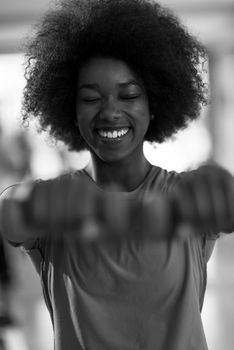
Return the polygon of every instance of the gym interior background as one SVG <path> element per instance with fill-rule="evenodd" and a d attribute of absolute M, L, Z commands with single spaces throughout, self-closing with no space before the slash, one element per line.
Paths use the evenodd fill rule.
<path fill-rule="evenodd" d="M 161 3 L 170 7 L 175 11 L 189 29 L 193 33 L 209 48 L 209 61 L 206 79 L 210 84 L 211 104 L 202 110 L 201 118 L 184 131 L 171 140 L 161 146 L 145 144 L 145 153 L 151 162 L 167 169 L 181 171 L 193 168 L 206 161 L 214 161 L 225 167 L 234 175 L 234 8 L 234 0 L 162 0 Z M 62 144 L 54 145 L 48 142 L 46 135 L 42 134 L 36 135 L 36 127 L 27 131 L 20 126 L 20 104 L 24 84 L 22 40 L 31 34 L 31 26 L 49 6 L 50 0 L 0 0 L 0 191 L 10 184 L 32 177 L 45 178 L 56 175 L 66 168 L 81 168 L 89 159 L 88 153 L 84 152 L 78 156 L 67 151 Z M 12 282 L 9 292 L 11 311 L 16 321 L 14 325 L 0 332 L 5 340 L 6 350 L 53 350 L 52 326 L 43 299 L 39 279 L 27 258 L 18 250 L 6 246 L 12 277 Z M 234 338 L 234 235 L 225 235 L 219 240 L 208 266 L 208 286 L 202 315 L 209 348 L 213 350 L 233 350 Z"/>

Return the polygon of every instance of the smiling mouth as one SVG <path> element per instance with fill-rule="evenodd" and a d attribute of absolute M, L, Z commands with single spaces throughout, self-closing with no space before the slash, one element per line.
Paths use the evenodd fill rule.
<path fill-rule="evenodd" d="M 105 139 L 109 139 L 111 140 L 124 138 L 123 137 L 128 134 L 130 129 L 129 127 L 125 127 L 125 128 L 109 130 L 99 129 L 96 130 L 99 136 Z"/>

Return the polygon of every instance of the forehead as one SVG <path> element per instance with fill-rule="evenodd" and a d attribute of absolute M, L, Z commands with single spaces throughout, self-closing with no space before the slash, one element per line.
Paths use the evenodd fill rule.
<path fill-rule="evenodd" d="M 128 64 L 123 61 L 114 58 L 102 57 L 94 57 L 86 62 L 81 68 L 78 75 L 78 84 L 89 83 L 107 82 L 107 80 L 112 81 L 118 83 L 123 83 L 134 80 L 140 83 L 140 79 L 136 73 L 130 68 Z"/>

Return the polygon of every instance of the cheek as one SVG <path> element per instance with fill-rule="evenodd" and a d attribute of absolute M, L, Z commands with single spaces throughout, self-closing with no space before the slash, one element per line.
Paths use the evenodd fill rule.
<path fill-rule="evenodd" d="M 87 124 L 88 125 L 85 121 L 85 118 L 83 118 L 83 115 L 79 114 L 77 114 L 77 126 L 79 130 L 80 135 L 85 139 L 87 139 L 88 132 L 88 128 Z"/>
<path fill-rule="evenodd" d="M 91 113 L 85 109 L 80 107 L 77 107 L 76 112 L 77 124 L 80 129 L 84 129 L 87 128 L 90 122 L 90 117 Z"/>
<path fill-rule="evenodd" d="M 87 105 L 79 104 L 81 105 L 77 105 L 76 110 L 77 121 L 78 123 L 87 124 L 87 125 L 92 122 L 92 121 L 95 117 L 100 109 L 100 108 L 99 104 L 93 104 Z"/>
<path fill-rule="evenodd" d="M 150 115 L 149 108 L 147 103 L 144 104 L 139 106 L 138 107 L 136 110 L 136 114 L 138 117 L 139 121 L 142 125 L 142 128 L 145 130 L 147 130 L 150 123 Z"/>
<path fill-rule="evenodd" d="M 147 96 L 142 96 L 141 100 L 139 101 L 138 108 L 145 120 L 150 119 L 150 111 L 149 104 Z"/>

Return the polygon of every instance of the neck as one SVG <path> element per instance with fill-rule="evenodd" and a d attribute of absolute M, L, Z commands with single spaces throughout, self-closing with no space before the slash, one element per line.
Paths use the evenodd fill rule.
<path fill-rule="evenodd" d="M 148 173 L 152 166 L 151 165 L 144 156 L 143 151 L 142 154 L 138 159 L 124 160 L 113 162 L 105 162 L 96 156 L 92 154 L 91 157 L 91 162 L 88 169 L 89 173 L 93 179 L 98 185 L 104 189 L 116 188 L 120 191 L 131 191 L 137 188 L 141 184 L 145 177 Z"/>

